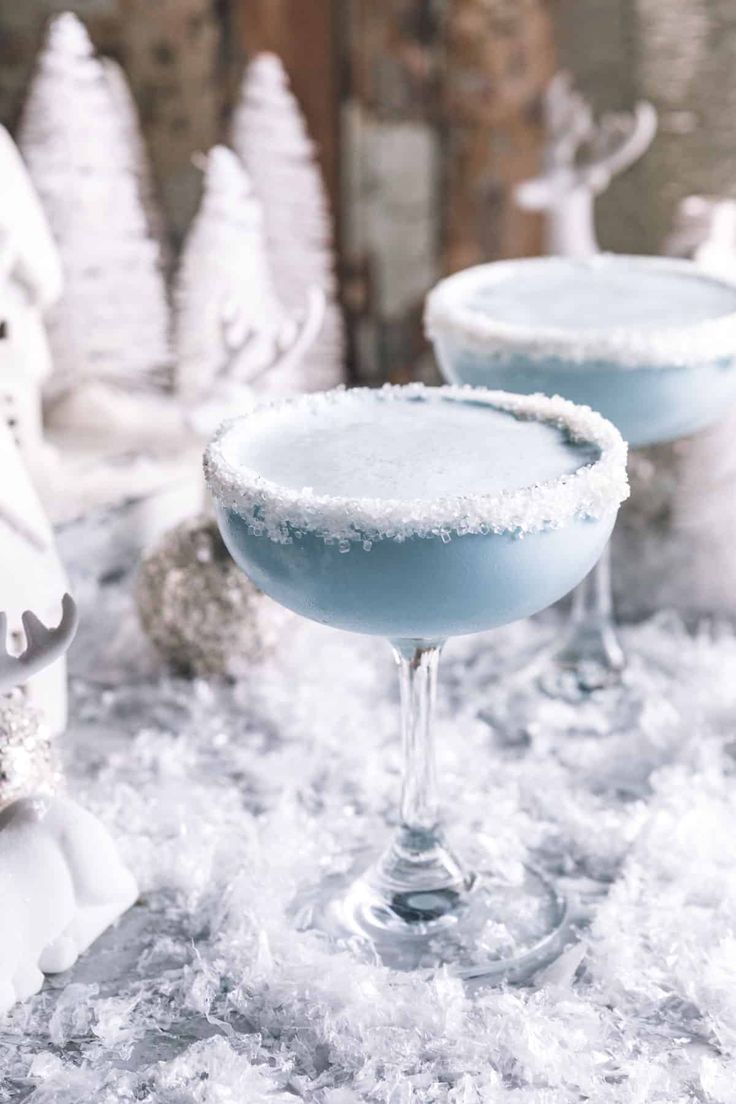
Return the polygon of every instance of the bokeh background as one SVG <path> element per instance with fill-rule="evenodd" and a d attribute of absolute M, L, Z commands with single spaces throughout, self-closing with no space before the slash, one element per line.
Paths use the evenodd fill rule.
<path fill-rule="evenodd" d="M 671 225 L 677 201 L 690 193 L 736 194 L 736 4 L 731 0 L 85 0 L 75 3 L 40 0 L 0 0 L 0 121 L 13 129 L 49 14 L 70 8 L 83 18 L 97 48 L 121 61 L 138 104 L 174 246 L 179 244 L 196 208 L 202 176 L 190 158 L 222 138 L 247 57 L 266 48 L 282 56 L 315 139 L 335 214 L 342 298 L 349 327 L 349 375 L 354 380 L 402 379 L 433 373 L 421 331 L 421 299 L 438 275 L 480 260 L 537 253 L 541 246 L 540 217 L 515 208 L 511 187 L 536 169 L 542 148 L 541 95 L 553 72 L 566 66 L 597 111 L 629 108 L 640 98 L 650 99 L 659 111 L 659 131 L 648 155 L 614 183 L 598 205 L 598 234 L 604 249 L 658 253 Z"/>

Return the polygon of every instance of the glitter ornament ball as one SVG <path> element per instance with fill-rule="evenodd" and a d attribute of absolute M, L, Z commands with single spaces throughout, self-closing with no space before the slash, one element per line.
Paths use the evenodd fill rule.
<path fill-rule="evenodd" d="M 273 650 L 289 615 L 258 590 L 235 566 L 221 538 L 215 521 L 204 514 L 177 525 L 143 558 L 136 585 L 137 608 L 143 628 L 157 651 L 178 674 L 200 678 L 236 677 L 247 666 L 262 659 Z"/>
<path fill-rule="evenodd" d="M 48 731 L 38 710 L 29 703 L 22 691 L 14 690 L 10 694 L 0 697 L 0 808 L 19 797 L 27 795 L 52 794 L 59 790 L 62 780 L 62 772 Z"/>

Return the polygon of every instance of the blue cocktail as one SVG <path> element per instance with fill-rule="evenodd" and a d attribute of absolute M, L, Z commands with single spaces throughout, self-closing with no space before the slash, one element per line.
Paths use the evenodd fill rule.
<path fill-rule="evenodd" d="M 493 263 L 466 270 L 441 282 L 428 297 L 425 322 L 447 381 L 519 392 L 557 394 L 595 409 L 614 422 L 631 446 L 638 447 L 677 439 L 715 422 L 736 399 L 736 286 L 703 273 L 691 262 L 655 258 L 603 255 L 584 260 L 545 258 Z M 575 594 L 570 634 L 554 658 L 563 678 L 545 677 L 544 684 L 575 694 L 615 683 L 625 662 L 612 623 L 608 554 Z"/>
<path fill-rule="evenodd" d="M 618 432 L 599 416 L 564 401 L 461 388 L 410 387 L 330 392 L 267 405 L 223 427 L 206 452 L 205 467 L 225 542 L 237 563 L 262 591 L 301 615 L 332 626 L 389 638 L 399 667 L 406 767 L 399 831 L 381 860 L 338 896 L 322 902 L 322 922 L 329 930 L 370 941 L 385 962 L 401 967 L 447 961 L 465 975 L 521 975 L 556 953 L 565 924 L 565 909 L 557 894 L 531 870 L 522 886 L 509 887 L 465 870 L 444 842 L 438 819 L 430 722 L 439 652 L 446 637 L 505 624 L 544 608 L 581 581 L 606 545 L 620 501 L 626 496 L 625 446 Z"/>

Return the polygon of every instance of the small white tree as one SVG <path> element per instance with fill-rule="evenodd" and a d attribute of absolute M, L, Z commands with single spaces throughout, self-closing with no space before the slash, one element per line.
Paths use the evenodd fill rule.
<path fill-rule="evenodd" d="M 61 301 L 49 312 L 48 325 L 55 370 L 48 391 L 56 399 L 85 383 L 102 381 L 112 386 L 147 389 L 159 383 L 169 368 L 168 311 L 158 247 L 149 234 L 140 194 L 140 184 L 131 164 L 129 122 L 100 60 L 95 57 L 85 28 L 74 15 L 66 13 L 52 19 L 22 117 L 19 142 L 61 254 L 66 286 Z"/>
<path fill-rule="evenodd" d="M 301 109 L 289 86 L 281 60 L 273 54 L 259 54 L 247 68 L 232 125 L 232 143 L 251 177 L 255 193 L 263 206 L 267 247 L 277 293 L 288 312 L 304 309 L 309 287 L 318 287 L 325 295 L 327 307 L 321 333 L 303 360 L 301 368 L 302 388 L 309 390 L 336 385 L 343 377 L 344 327 L 337 297 L 331 218 L 324 185 Z"/>
<path fill-rule="evenodd" d="M 306 317 L 288 315 L 276 294 L 266 252 L 262 210 L 238 156 L 222 145 L 212 149 L 206 159 L 203 198 L 184 245 L 175 285 L 176 389 L 194 426 L 204 432 L 258 394 L 284 394 L 300 388 L 300 363 L 312 344 L 323 317 L 322 293 L 312 294 Z"/>
<path fill-rule="evenodd" d="M 175 335 L 177 392 L 188 407 L 209 398 L 224 381 L 232 380 L 233 354 L 247 333 L 251 334 L 252 375 L 258 372 L 276 333 L 283 327 L 287 316 L 276 295 L 266 256 L 261 206 L 255 198 L 247 175 L 234 152 L 222 146 L 215 146 L 206 159 L 202 201 L 184 245 L 175 285 Z M 235 381 L 248 385 L 250 373 L 244 366 Z"/>

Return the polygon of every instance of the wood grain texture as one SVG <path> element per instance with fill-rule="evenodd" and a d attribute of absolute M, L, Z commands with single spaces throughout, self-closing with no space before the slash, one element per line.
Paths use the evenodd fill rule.
<path fill-rule="evenodd" d="M 340 82 L 339 77 L 339 3 L 334 0 L 234 0 L 232 5 L 234 29 L 240 48 L 249 56 L 261 51 L 272 51 L 280 56 L 290 77 L 293 89 L 304 111 L 310 133 L 317 145 L 318 154 L 333 209 L 339 200 L 340 163 L 339 142 Z"/>
<path fill-rule="evenodd" d="M 447 128 L 446 164 L 447 174 L 444 267 L 451 271 L 485 260 L 538 253 L 541 248 L 541 223 L 539 217 L 519 210 L 511 198 L 514 185 L 537 171 L 543 143 L 540 106 L 542 92 L 556 69 L 550 6 L 542 0 L 456 0 L 448 8 L 446 35 L 447 49 L 444 87 Z"/>
<path fill-rule="evenodd" d="M 229 33 L 230 5 L 213 0 L 78 0 L 61 5 L 50 0 L 29 0 L 21 5 L 14 0 L 0 0 L 0 121 L 14 128 L 48 18 L 60 10 L 72 10 L 83 20 L 96 49 L 119 60 L 125 70 L 137 104 L 158 187 L 174 244 L 180 241 L 195 210 L 200 192 L 201 174 L 192 163 L 192 154 L 207 149 L 221 137 L 224 116 L 230 101 L 238 59 L 236 39 Z"/>

